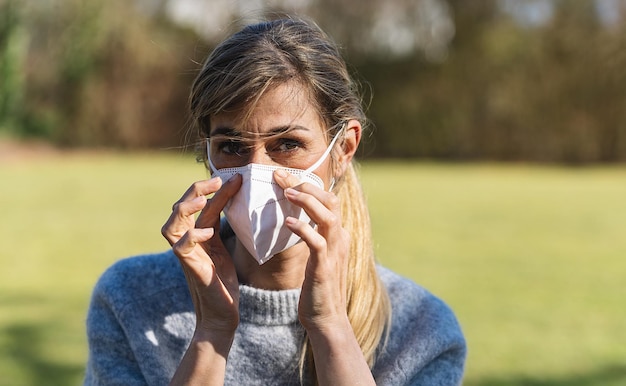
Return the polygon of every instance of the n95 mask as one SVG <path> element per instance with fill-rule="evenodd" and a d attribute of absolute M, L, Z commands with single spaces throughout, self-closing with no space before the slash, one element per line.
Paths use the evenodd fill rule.
<path fill-rule="evenodd" d="M 284 195 L 284 190 L 274 181 L 273 172 L 281 168 L 303 181 L 324 189 L 324 184 L 320 177 L 313 173 L 327 158 L 339 135 L 337 135 L 317 162 L 305 170 L 253 163 L 240 167 L 220 169 L 216 169 L 210 160 L 210 150 L 208 140 L 207 145 L 208 160 L 213 176 L 219 176 L 225 182 L 237 174 L 242 175 L 242 184 L 239 190 L 229 201 L 225 206 L 223 212 L 228 222 L 239 240 L 260 265 L 266 262 L 275 255 L 297 244 L 302 239 L 285 226 L 285 217 L 290 216 L 313 226 L 315 225 L 303 209 L 289 202 Z"/>

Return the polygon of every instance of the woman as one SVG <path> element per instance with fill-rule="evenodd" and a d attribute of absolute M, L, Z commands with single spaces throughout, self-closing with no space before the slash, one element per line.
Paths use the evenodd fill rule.
<path fill-rule="evenodd" d="M 206 61 L 191 90 L 191 116 L 207 149 L 202 156 L 213 178 L 195 183 L 173 207 L 173 212 L 161 231 L 173 248 L 164 254 L 135 257 L 118 262 L 103 275 L 95 288 L 87 322 L 90 352 L 85 384 L 180 384 L 287 385 L 310 384 L 459 385 L 465 358 L 465 342 L 454 315 L 445 304 L 415 284 L 377 265 L 372 251 L 368 214 L 352 162 L 361 137 L 365 118 L 357 91 L 334 44 L 316 25 L 301 20 L 285 19 L 248 26 L 219 45 Z"/>

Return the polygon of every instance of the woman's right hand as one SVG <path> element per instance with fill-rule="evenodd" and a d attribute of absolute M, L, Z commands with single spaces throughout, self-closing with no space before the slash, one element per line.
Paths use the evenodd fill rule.
<path fill-rule="evenodd" d="M 222 385 L 224 381 L 226 362 L 239 320 L 238 306 L 239 300 L 238 280 L 232 259 L 219 236 L 220 213 L 230 198 L 237 192 L 241 185 L 241 176 L 237 175 L 222 185 L 222 180 L 218 178 L 197 182 L 191 186 L 179 201 L 174 204 L 171 216 L 162 228 L 162 233 L 171 245 L 182 266 L 193 302 L 196 315 L 196 328 L 192 339 L 169 385 Z M 214 194 L 212 198 L 206 199 L 209 194 Z M 194 215 L 200 212 L 196 221 Z"/>
<path fill-rule="evenodd" d="M 237 175 L 223 184 L 219 177 L 194 183 L 174 206 L 171 214 L 161 231 L 172 247 L 182 266 L 190 291 L 196 314 L 196 328 L 194 339 L 232 338 L 239 321 L 238 306 L 239 295 L 237 275 L 230 255 L 219 236 L 220 214 L 229 199 L 237 192 L 241 185 L 241 176 Z M 215 194 L 209 199 L 205 196 Z M 200 212 L 196 221 L 195 215 Z"/>

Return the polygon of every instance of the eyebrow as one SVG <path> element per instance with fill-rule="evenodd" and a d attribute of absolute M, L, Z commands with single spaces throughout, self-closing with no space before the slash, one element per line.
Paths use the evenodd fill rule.
<path fill-rule="evenodd" d="M 261 134 L 262 137 L 270 137 L 275 136 L 286 133 L 292 131 L 310 131 L 310 129 L 304 126 L 298 125 L 284 125 L 275 127 L 266 132 Z M 217 126 L 214 130 L 210 132 L 210 136 L 218 136 L 218 135 L 230 137 L 242 137 L 241 132 L 231 127 L 225 126 Z"/>
<path fill-rule="evenodd" d="M 271 129 L 266 133 L 263 134 L 263 136 L 274 136 L 282 134 L 293 131 L 309 131 L 309 128 L 299 125 L 286 125 L 282 126 L 279 126 Z"/>
<path fill-rule="evenodd" d="M 219 135 L 230 137 L 240 137 L 241 133 L 233 128 L 225 126 L 220 126 L 218 127 L 217 127 L 209 133 L 210 136 L 214 136 Z"/>

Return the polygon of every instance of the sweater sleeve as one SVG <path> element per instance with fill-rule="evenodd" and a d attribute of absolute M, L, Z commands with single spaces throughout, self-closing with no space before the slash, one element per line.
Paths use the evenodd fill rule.
<path fill-rule="evenodd" d="M 411 358 L 406 357 L 404 370 L 411 381 L 407 383 L 412 386 L 456 386 L 461 384 L 463 375 L 466 356 L 466 343 L 455 316 L 445 303 L 429 294 L 420 307 L 424 310 L 419 317 L 407 322 L 406 327 L 413 331 L 413 335 L 404 329 L 403 339 L 412 346 L 407 353 L 412 353 Z"/>
<path fill-rule="evenodd" d="M 111 385 L 148 385 L 143 376 L 125 333 L 118 319 L 105 290 L 106 286 L 101 278 L 93 293 L 87 319 L 87 333 L 89 348 L 89 357 L 84 382 L 84 386 Z"/>
<path fill-rule="evenodd" d="M 436 297 L 420 286 L 387 270 L 379 269 L 381 276 L 387 287 L 392 304 L 392 320 L 388 340 L 376 366 L 377 384 L 417 386 L 456 386 L 461 384 L 466 356 L 466 343 L 460 326 L 452 310 L 440 299 Z"/>
<path fill-rule="evenodd" d="M 421 386 L 425 385 L 432 386 L 456 386 L 462 384 L 463 372 L 466 355 L 466 348 L 464 342 L 458 341 L 456 342 L 450 342 L 451 345 L 425 365 L 414 378 L 410 381 L 410 385 L 415 386 Z"/>

